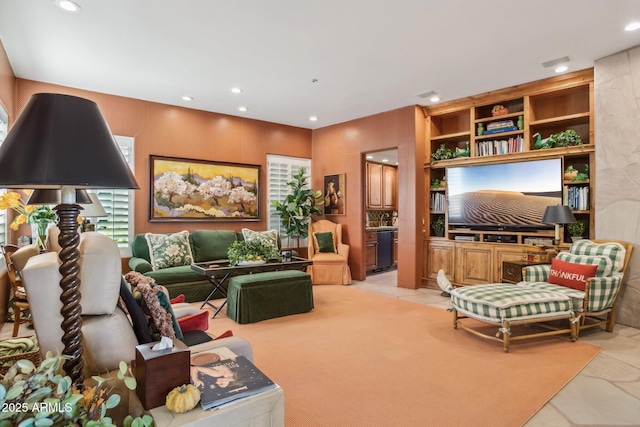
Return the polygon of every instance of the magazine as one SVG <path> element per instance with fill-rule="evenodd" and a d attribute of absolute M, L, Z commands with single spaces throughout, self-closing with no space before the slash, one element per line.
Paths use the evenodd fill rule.
<path fill-rule="evenodd" d="M 201 404 L 204 410 L 211 409 L 235 400 L 258 394 L 278 386 L 256 367 L 245 356 L 238 356 L 234 358 L 225 359 L 215 362 L 191 366 L 191 382 L 201 391 Z"/>

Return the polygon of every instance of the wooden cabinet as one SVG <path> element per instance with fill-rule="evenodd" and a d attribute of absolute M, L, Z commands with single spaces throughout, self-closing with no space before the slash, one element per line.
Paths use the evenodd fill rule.
<path fill-rule="evenodd" d="M 493 283 L 493 247 L 489 245 L 478 243 L 465 243 L 456 245 L 455 262 L 456 267 L 455 274 L 455 281 L 467 285 Z"/>
<path fill-rule="evenodd" d="M 392 166 L 387 165 L 383 165 L 382 169 L 383 177 L 382 193 L 383 195 L 383 209 L 392 210 L 397 210 L 397 168 Z"/>
<path fill-rule="evenodd" d="M 382 164 L 367 162 L 366 165 L 366 207 L 369 209 L 382 209 L 383 205 L 382 194 L 383 175 Z"/>
<path fill-rule="evenodd" d="M 397 210 L 397 168 L 393 166 L 376 163 L 366 162 L 366 209 L 374 209 Z"/>
<path fill-rule="evenodd" d="M 365 256 L 365 263 L 366 271 L 374 271 L 377 267 L 377 257 L 378 247 L 377 236 L 377 232 L 366 231 Z"/>
<path fill-rule="evenodd" d="M 425 255 L 424 269 L 427 282 L 437 287 L 435 280 L 440 269 L 444 270 L 447 277 L 450 281 L 454 281 L 455 269 L 455 243 L 451 241 L 435 240 L 427 240 L 425 243 Z"/>
<path fill-rule="evenodd" d="M 522 262 L 523 246 L 514 244 L 461 242 L 435 238 L 426 238 L 425 243 L 423 285 L 430 288 L 439 289 L 436 282 L 437 274 L 440 269 L 444 270 L 449 280 L 456 286 L 463 286 L 490 283 L 501 283 L 505 275 L 504 266 L 510 263 Z"/>
<path fill-rule="evenodd" d="M 594 238 L 594 216 L 593 194 L 595 187 L 594 78 L 593 68 L 551 78 L 423 108 L 426 116 L 425 167 L 425 193 L 429 201 L 425 209 L 425 226 L 430 228 L 426 238 L 432 242 L 438 239 L 430 225 L 438 219 L 445 221 L 444 241 L 468 238 L 476 242 L 456 241 L 456 268 L 455 281 L 459 284 L 483 283 L 502 278 L 502 262 L 518 259 L 528 237 L 554 238 L 551 230 L 498 232 L 480 231 L 450 225 L 446 206 L 450 190 L 447 185 L 439 185 L 446 176 L 449 167 L 519 162 L 546 159 L 559 159 L 564 173 L 562 203 L 570 206 L 577 220 L 587 223 L 587 237 Z M 542 149 L 535 143 L 568 130 L 574 131 L 580 138 L 581 144 Z M 432 155 L 442 148 L 457 152 L 457 157 L 442 159 L 432 159 Z M 560 245 L 568 245 L 571 240 L 566 228 L 562 226 Z M 423 277 L 429 278 L 437 269 L 426 264 Z M 500 104 L 506 108 L 505 113 L 494 117 L 493 109 Z M 505 246 L 506 250 L 496 250 L 493 245 Z M 426 253 L 425 262 L 433 258 L 432 254 Z M 463 249 L 462 244 L 471 245 Z"/>

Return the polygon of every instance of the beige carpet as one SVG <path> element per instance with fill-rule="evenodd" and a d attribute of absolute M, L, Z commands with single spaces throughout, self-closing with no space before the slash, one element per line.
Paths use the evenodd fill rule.
<path fill-rule="evenodd" d="M 559 336 L 512 343 L 509 353 L 504 353 L 501 345 L 452 328 L 452 314 L 443 310 L 343 286 L 315 286 L 314 291 L 315 309 L 309 313 L 283 317 L 242 326 L 221 315 L 210 321 L 210 333 L 219 334 L 229 329 L 251 341 L 255 355 L 255 363 L 285 391 L 285 417 L 287 426 L 518 426 L 523 424 L 586 365 L 602 349 L 579 341 L 574 343 Z"/>

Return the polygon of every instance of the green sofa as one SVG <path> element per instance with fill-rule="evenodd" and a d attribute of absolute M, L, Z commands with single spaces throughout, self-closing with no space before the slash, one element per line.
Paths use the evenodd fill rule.
<path fill-rule="evenodd" d="M 137 234 L 134 238 L 132 245 L 132 257 L 129 262 L 129 266 L 132 270 L 154 279 L 157 283 L 166 287 L 169 292 L 171 299 L 183 293 L 187 302 L 196 302 L 205 300 L 213 288 L 210 282 L 201 275 L 193 271 L 189 265 L 183 266 L 171 267 L 153 271 L 147 242 L 144 234 Z M 227 259 L 227 249 L 235 241 L 244 239 L 242 233 L 231 230 L 196 230 L 189 233 L 189 242 L 195 263 L 223 261 Z M 212 299 L 224 297 L 220 294 L 212 296 Z"/>

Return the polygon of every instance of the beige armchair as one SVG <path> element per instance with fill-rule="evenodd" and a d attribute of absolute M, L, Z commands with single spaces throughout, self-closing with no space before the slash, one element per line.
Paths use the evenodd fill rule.
<path fill-rule="evenodd" d="M 351 285 L 351 275 L 348 263 L 349 249 L 349 245 L 342 243 L 342 225 L 331 222 L 327 220 L 320 220 L 309 224 L 308 244 L 308 258 L 313 261 L 313 265 L 308 267 L 307 271 L 311 276 L 313 284 L 344 285 Z"/>
<path fill-rule="evenodd" d="M 144 343 L 136 334 L 140 328 L 134 329 L 132 322 L 135 314 L 130 309 L 131 321 L 118 305 L 122 281 L 120 252 L 116 242 L 106 236 L 96 232 L 81 233 L 79 248 L 79 271 L 82 316 L 83 352 L 85 378 L 106 373 L 117 368 L 120 361 L 130 362 L 135 359 L 135 346 Z M 62 291 L 60 285 L 59 260 L 57 252 L 49 252 L 30 258 L 22 272 L 28 299 L 31 308 L 34 326 L 42 356 L 49 350 L 55 353 L 64 349 L 62 338 L 63 334 L 60 296 Z M 250 344 L 240 337 L 230 337 L 195 345 L 190 347 L 192 353 L 211 349 L 221 346 L 226 346 L 236 353 L 253 360 L 253 354 Z"/>

